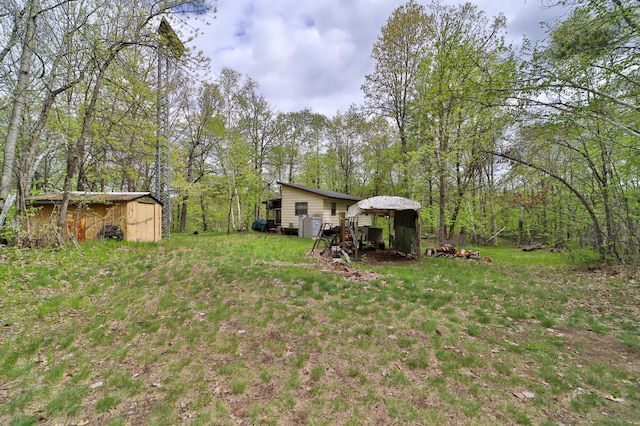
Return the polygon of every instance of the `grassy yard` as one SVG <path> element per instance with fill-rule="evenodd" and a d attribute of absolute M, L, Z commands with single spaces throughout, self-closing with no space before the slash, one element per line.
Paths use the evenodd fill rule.
<path fill-rule="evenodd" d="M 177 235 L 157 245 L 91 241 L 79 249 L 27 251 L 0 250 L 0 425 L 91 425 L 244 424 L 291 425 L 443 424 L 604 425 L 640 424 L 640 292 L 636 272 L 622 268 L 593 271 L 575 270 L 564 255 L 540 251 L 525 253 L 516 249 L 480 247 L 481 253 L 494 259 L 492 263 L 455 259 L 430 259 L 380 263 L 365 260 L 341 269 L 310 255 L 311 240 L 243 232 L 235 235 Z"/>

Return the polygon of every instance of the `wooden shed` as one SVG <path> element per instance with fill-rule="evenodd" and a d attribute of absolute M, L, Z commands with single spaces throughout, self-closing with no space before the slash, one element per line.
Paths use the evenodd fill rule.
<path fill-rule="evenodd" d="M 92 240 L 100 238 L 115 238 L 127 241 L 150 242 L 156 242 L 161 240 L 162 230 L 162 203 L 148 192 L 71 192 L 68 210 L 67 232 L 78 241 Z M 58 213 L 63 197 L 63 193 L 53 193 L 28 197 L 26 201 L 28 205 L 35 208 L 35 215 L 31 221 L 31 233 L 35 235 L 45 235 L 57 221 Z"/>

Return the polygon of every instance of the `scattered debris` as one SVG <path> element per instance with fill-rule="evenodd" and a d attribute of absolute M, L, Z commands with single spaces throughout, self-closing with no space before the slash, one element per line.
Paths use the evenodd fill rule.
<path fill-rule="evenodd" d="M 535 397 L 535 393 L 530 391 L 523 391 L 519 392 L 513 392 L 513 395 L 517 398 L 523 400 L 529 399 L 533 399 Z"/>
<path fill-rule="evenodd" d="M 474 260 L 482 260 L 488 263 L 492 261 L 490 257 L 481 257 L 479 251 L 474 251 L 463 249 L 458 249 L 454 246 L 450 244 L 446 244 L 442 246 L 437 248 L 426 248 L 425 253 L 426 257 L 458 258 L 464 258 Z"/>
<path fill-rule="evenodd" d="M 384 275 L 371 271 L 362 270 L 355 268 L 349 263 L 347 263 L 346 259 L 329 257 L 324 255 L 321 250 L 315 250 L 310 253 L 316 260 L 320 262 L 321 270 L 324 272 L 330 272 L 335 273 L 349 280 L 363 282 L 367 282 L 384 277 Z"/>
<path fill-rule="evenodd" d="M 462 350 L 459 348 L 455 346 L 449 345 L 444 345 L 444 349 L 450 350 L 451 351 L 458 355 L 464 355 Z"/>
<path fill-rule="evenodd" d="M 543 247 L 541 243 L 535 243 L 528 246 L 521 248 L 523 249 L 521 250 L 526 252 L 538 250 L 543 248 Z"/>

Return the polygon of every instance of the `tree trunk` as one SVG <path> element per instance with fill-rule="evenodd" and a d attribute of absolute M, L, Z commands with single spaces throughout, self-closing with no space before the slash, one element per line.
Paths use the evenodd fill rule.
<path fill-rule="evenodd" d="M 234 228 L 237 230 L 239 230 L 242 224 L 242 214 L 240 198 L 237 187 L 236 185 L 235 190 L 235 195 L 237 207 L 237 227 Z"/>
<path fill-rule="evenodd" d="M 405 130 L 403 121 L 399 120 L 398 119 L 397 124 L 399 132 L 401 144 L 401 154 L 402 162 L 401 166 L 402 170 L 402 182 L 403 196 L 408 197 L 410 196 L 409 183 L 409 165 L 410 159 L 408 153 L 408 147 L 407 136 Z"/>
<path fill-rule="evenodd" d="M 80 135 L 75 144 L 69 144 L 67 151 L 67 165 L 63 188 L 63 194 L 58 221 L 58 226 L 64 237 L 66 230 L 66 225 L 68 208 L 73 179 L 78 170 L 80 162 L 80 153 L 84 152 L 84 146 L 89 134 L 90 127 L 93 121 L 97 101 L 99 97 L 106 71 L 117 55 L 126 45 L 124 43 L 115 47 L 101 65 L 98 72 L 88 105 L 85 111 Z"/>
<path fill-rule="evenodd" d="M 520 205 L 519 210 L 518 231 L 518 236 L 517 245 L 520 246 L 523 244 L 524 234 L 524 207 Z"/>
<path fill-rule="evenodd" d="M 26 21 L 26 25 L 25 34 L 23 42 L 17 81 L 10 119 L 7 131 L 5 142 L 2 175 L 0 179 L 0 211 L 4 205 L 4 201 L 8 193 L 10 192 L 15 171 L 16 149 L 19 132 L 22 123 L 23 111 L 26 104 L 26 94 L 30 79 L 30 70 L 33 53 L 31 43 L 35 33 L 36 25 L 36 19 L 40 10 L 40 4 L 39 0 L 32 0 L 29 7 L 29 12 Z"/>
<path fill-rule="evenodd" d="M 187 215 L 189 196 L 188 192 L 190 188 L 187 188 L 185 195 L 183 196 L 180 215 L 179 232 L 185 232 L 186 230 Z M 187 176 L 186 174 L 187 185 L 191 185 L 193 179 L 193 175 L 194 159 L 193 151 L 191 151 L 188 158 L 187 165 Z"/>
<path fill-rule="evenodd" d="M 84 147 L 81 147 L 76 155 L 77 155 L 78 159 L 78 168 L 76 188 L 77 191 L 83 192 L 88 190 L 86 183 L 85 167 L 84 167 L 82 159 L 84 158 Z"/>
<path fill-rule="evenodd" d="M 184 195 L 182 200 L 180 214 L 180 219 L 178 232 L 182 232 L 180 233 L 186 232 L 186 225 L 187 215 L 188 201 L 189 197 L 188 195 Z"/>
<path fill-rule="evenodd" d="M 446 181 L 443 170 L 442 172 L 441 170 L 439 178 L 439 215 L 438 238 L 438 242 L 444 242 L 446 235 Z"/>
<path fill-rule="evenodd" d="M 230 234 L 231 227 L 235 227 L 235 223 L 233 207 L 233 193 L 230 188 L 229 195 L 229 201 L 227 219 L 227 235 Z"/>
<path fill-rule="evenodd" d="M 600 150 L 602 166 L 601 189 L 602 199 L 605 211 L 605 225 L 607 236 L 606 250 L 608 254 L 619 260 L 621 259 L 620 255 L 618 251 L 618 246 L 620 242 L 616 230 L 617 228 L 611 201 L 612 195 L 610 188 L 610 183 L 613 179 L 611 171 L 608 166 L 609 160 L 605 146 L 601 144 Z"/>
<path fill-rule="evenodd" d="M 19 219 L 26 214 L 25 210 L 20 207 L 25 205 L 25 197 L 30 191 L 35 171 L 44 155 L 38 156 L 37 154 L 40 137 L 48 119 L 52 107 L 57 96 L 71 87 L 74 83 L 69 84 L 49 93 L 44 101 L 43 107 L 37 122 L 31 131 L 30 141 L 25 150 L 26 154 L 21 158 L 20 174 L 18 178 L 18 191 L 19 195 L 18 204 L 17 215 Z"/>
<path fill-rule="evenodd" d="M 439 186 L 438 209 L 438 242 L 444 242 L 446 238 L 446 182 L 445 176 L 441 173 L 439 177 Z"/>
<path fill-rule="evenodd" d="M 200 193 L 200 197 L 201 215 L 203 232 L 207 232 L 209 230 L 207 213 L 206 208 L 205 197 L 204 193 Z"/>
<path fill-rule="evenodd" d="M 489 203 L 491 222 L 492 229 L 494 237 L 493 238 L 493 246 L 498 246 L 498 231 L 497 216 L 495 210 L 494 193 L 493 189 L 493 185 L 491 184 L 488 189 L 489 193 L 488 195 L 489 199 Z"/>
<path fill-rule="evenodd" d="M 438 177 L 439 195 L 438 201 L 439 205 L 438 242 L 444 243 L 447 235 L 446 231 L 446 176 L 447 172 L 446 165 L 446 156 L 448 152 L 448 144 L 446 131 L 441 128 L 438 130 L 439 136 L 439 145 L 437 148 L 436 157 Z M 439 119 L 440 123 L 442 123 L 444 119 Z"/>

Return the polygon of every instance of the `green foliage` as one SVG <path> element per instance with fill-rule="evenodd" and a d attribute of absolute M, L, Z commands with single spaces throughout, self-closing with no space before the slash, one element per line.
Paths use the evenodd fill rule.
<path fill-rule="evenodd" d="M 626 172 L 636 165 L 637 150 L 625 141 L 637 137 L 637 69 L 629 67 L 637 53 L 638 4 L 630 1 L 580 1 L 567 18 L 549 26 L 550 44 L 539 44 L 533 53 L 532 60 L 523 67 L 539 84 L 522 87 L 528 98 L 550 97 L 540 107 L 527 109 L 531 125 L 522 128 L 522 143 L 510 147 L 520 152 L 515 156 L 508 155 L 529 171 L 551 180 L 551 190 L 542 197 L 530 198 L 519 207 L 536 207 L 535 215 L 546 228 L 543 233 L 554 236 L 554 243 L 577 243 L 581 247 L 588 246 L 598 251 L 601 260 L 626 261 L 637 257 L 638 230 L 633 224 L 640 216 L 637 204 L 629 201 L 629 195 L 637 190 L 636 178 Z M 576 263 L 595 263 L 580 253 Z M 555 223 L 549 223 L 549 211 L 557 212 L 551 216 Z M 555 101 L 561 98 L 567 100 L 561 104 Z M 557 196 L 551 202 L 549 192 Z"/>
<path fill-rule="evenodd" d="M 426 5 L 411 0 L 392 11 L 371 51 L 376 66 L 363 83 L 367 115 L 357 106 L 328 118 L 307 109 L 280 114 L 261 93 L 255 80 L 226 67 L 214 82 L 196 83 L 178 66 L 166 87 L 158 87 L 156 61 L 148 42 L 176 41 L 173 34 L 148 25 L 149 9 L 139 4 L 125 12 L 121 4 L 106 2 L 96 5 L 95 13 L 103 18 L 103 25 L 86 28 L 83 6 L 75 3 L 63 10 L 33 14 L 41 27 L 51 28 L 46 34 L 66 34 L 65 43 L 51 43 L 36 32 L 32 53 L 49 66 L 41 77 L 50 86 L 49 97 L 29 86 L 24 115 L 33 119 L 18 146 L 18 164 L 7 164 L 27 186 L 24 194 L 61 188 L 67 176 L 71 188 L 144 191 L 152 187 L 158 134 L 171 151 L 174 231 L 223 231 L 241 228 L 264 214 L 263 201 L 278 194 L 272 182 L 289 181 L 330 189 L 347 190 L 355 195 L 403 194 L 423 202 L 422 232 L 443 242 L 485 243 L 498 233 L 521 246 L 539 242 L 559 250 L 576 245 L 593 247 L 604 261 L 637 262 L 640 237 L 636 225 L 640 217 L 637 103 L 639 5 L 631 0 L 581 0 L 557 2 L 572 7 L 558 22 L 549 24 L 548 38 L 516 60 L 510 47 L 504 44 L 505 17 L 489 18 L 473 4 L 451 6 L 436 2 Z M 158 97 L 160 88 L 170 93 L 171 128 L 168 135 L 158 133 Z M 151 10 L 161 15 L 164 7 L 182 11 L 205 8 L 204 3 L 176 1 Z M 13 244 L 42 238 L 37 236 L 6 229 L 1 231 Z M 4 16 L 27 16 L 11 2 Z M 7 94 L 18 77 L 29 74 L 19 71 L 5 81 Z M 592 262 L 577 258 L 579 267 Z M 1 113 L 7 123 L 9 107 Z"/>
<path fill-rule="evenodd" d="M 433 31 L 432 20 L 424 6 L 412 0 L 395 9 L 382 29 L 381 36 L 372 48 L 372 58 L 376 61 L 373 73 L 365 76 L 365 83 L 362 87 L 368 106 L 378 110 L 381 116 L 389 118 L 396 124 L 400 142 L 397 152 L 396 168 L 400 176 L 401 192 L 406 193 L 410 191 L 409 181 L 411 173 L 408 153 L 412 151 L 408 133 L 410 121 L 410 101 L 420 65 L 426 54 L 425 47 Z"/>
<path fill-rule="evenodd" d="M 609 53 L 614 46 L 619 42 L 620 22 L 622 15 L 614 18 L 608 13 L 595 15 L 592 8 L 575 8 L 571 15 L 551 32 L 552 38 L 551 51 L 555 58 L 562 60 L 578 57 L 587 57 L 592 59 Z"/>
<path fill-rule="evenodd" d="M 493 151 L 498 139 L 510 122 L 507 110 L 499 106 L 506 95 L 504 88 L 514 76 L 515 68 L 501 35 L 505 27 L 504 19 L 498 18 L 491 22 L 474 6 L 468 4 L 457 7 L 433 5 L 432 32 L 426 43 L 427 48 L 416 77 L 416 97 L 411 109 L 411 137 L 416 147 L 412 160 L 416 189 L 439 200 L 427 206 L 425 212 L 430 228 L 440 241 L 456 238 L 458 227 L 470 227 L 475 239 L 484 225 L 483 234 L 492 234 L 491 226 L 478 220 L 490 206 L 482 203 L 477 206 L 465 199 L 468 191 L 477 186 L 472 183 L 489 177 L 489 185 L 480 185 L 493 198 Z M 495 211 L 490 211 L 489 220 L 495 219 Z"/>
<path fill-rule="evenodd" d="M 575 250 L 570 250 L 567 257 L 573 265 L 579 268 L 593 269 L 597 269 L 601 266 L 602 262 L 600 254 L 595 251 L 591 249 L 573 249 Z"/>

